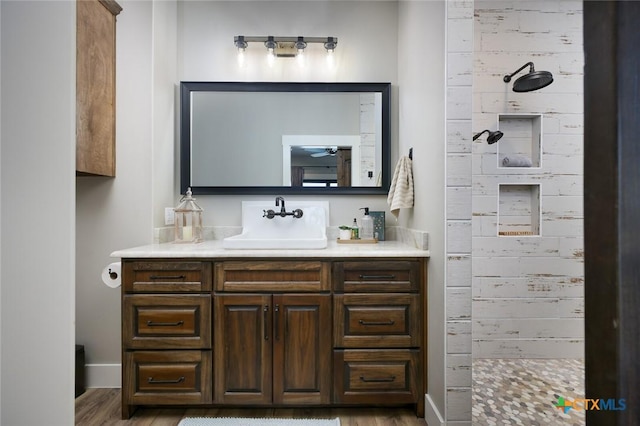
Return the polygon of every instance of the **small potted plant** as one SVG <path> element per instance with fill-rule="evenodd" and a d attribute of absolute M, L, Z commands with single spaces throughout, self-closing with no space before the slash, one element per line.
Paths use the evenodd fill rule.
<path fill-rule="evenodd" d="M 351 227 L 345 225 L 341 225 L 340 227 L 339 225 L 339 239 L 342 240 L 350 240 L 351 238 Z"/>

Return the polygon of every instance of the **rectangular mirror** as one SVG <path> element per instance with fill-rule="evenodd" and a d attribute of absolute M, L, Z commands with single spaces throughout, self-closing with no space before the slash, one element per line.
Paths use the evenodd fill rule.
<path fill-rule="evenodd" d="M 181 192 L 190 187 L 195 194 L 387 194 L 390 182 L 390 83 L 275 83 L 221 82 L 181 82 L 180 165 Z"/>

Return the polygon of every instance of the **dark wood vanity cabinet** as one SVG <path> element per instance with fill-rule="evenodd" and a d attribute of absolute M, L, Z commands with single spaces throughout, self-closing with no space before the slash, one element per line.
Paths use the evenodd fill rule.
<path fill-rule="evenodd" d="M 425 323 L 426 258 L 353 260 L 304 259 L 212 259 L 202 260 L 180 259 L 123 260 L 122 312 L 123 364 L 123 418 L 128 418 L 137 405 L 244 405 L 248 406 L 395 405 L 415 404 L 417 415 L 424 415 L 425 373 L 424 329 Z"/>
<path fill-rule="evenodd" d="M 214 363 L 216 373 L 214 402 L 224 404 L 262 405 L 266 404 L 323 405 L 330 403 L 331 391 L 331 335 L 330 327 L 331 317 L 331 295 L 281 294 L 266 295 L 252 294 L 226 294 L 215 297 L 215 322 L 214 331 L 216 348 Z"/>

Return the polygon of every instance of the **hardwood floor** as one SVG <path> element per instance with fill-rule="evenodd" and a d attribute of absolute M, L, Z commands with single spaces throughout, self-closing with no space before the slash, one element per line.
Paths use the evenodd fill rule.
<path fill-rule="evenodd" d="M 121 420 L 121 394 L 120 389 L 101 389 L 91 388 L 76 399 L 75 414 L 76 426 L 117 425 L 148 426 L 176 426 L 183 417 L 211 416 L 224 417 L 254 417 L 269 418 L 273 417 L 290 418 L 340 418 L 341 426 L 413 426 L 426 425 L 425 419 L 417 418 L 414 411 L 409 408 L 266 408 L 242 408 L 148 408 L 138 409 L 129 420 Z"/>

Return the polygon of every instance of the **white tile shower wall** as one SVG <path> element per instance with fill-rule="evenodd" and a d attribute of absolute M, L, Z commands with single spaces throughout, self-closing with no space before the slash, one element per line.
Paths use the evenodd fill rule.
<path fill-rule="evenodd" d="M 584 310 L 583 287 L 584 279 L 582 185 L 583 175 L 583 112 L 582 75 L 584 62 L 582 39 L 582 2 L 570 0 L 560 2 L 547 0 L 533 2 L 476 0 L 474 21 L 473 126 L 475 131 L 497 128 L 499 114 L 542 114 L 541 168 L 511 169 L 497 167 L 497 145 L 488 145 L 482 137 L 472 144 L 472 265 L 473 357 L 517 358 L 522 357 L 582 357 L 584 341 Z M 540 184 L 541 237 L 497 237 L 499 184 Z M 536 92 L 516 93 L 501 78 L 529 61 L 534 62 L 536 70 L 549 70 L 555 75 L 553 84 Z"/>
<path fill-rule="evenodd" d="M 470 424 L 471 418 L 471 299 L 472 263 L 471 259 L 472 225 L 472 160 L 471 147 L 472 125 L 473 39 L 473 20 L 474 6 L 472 0 L 449 0 L 447 4 L 447 14 L 446 129 L 446 187 L 447 200 L 446 221 L 446 250 L 447 254 L 446 273 L 446 368 L 445 376 L 446 392 L 446 424 Z"/>

